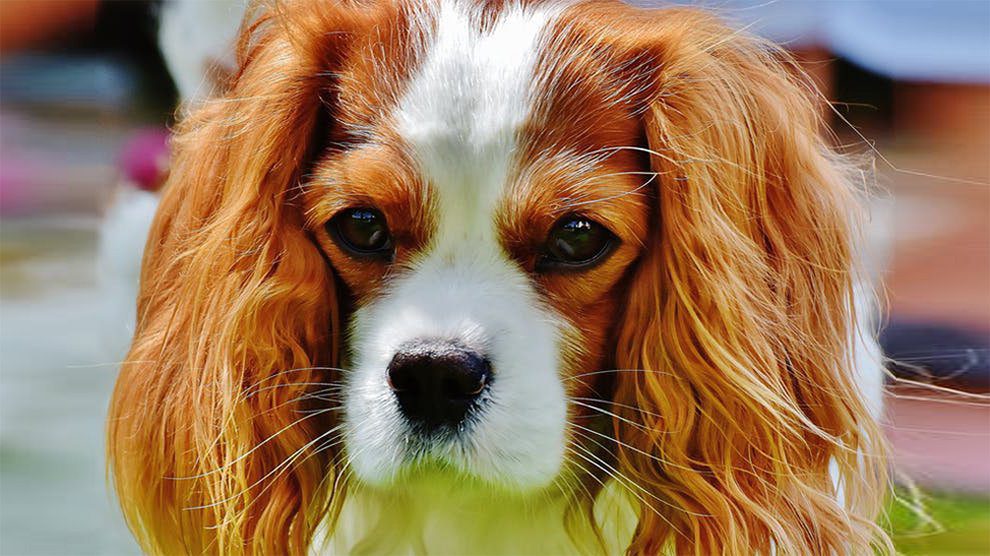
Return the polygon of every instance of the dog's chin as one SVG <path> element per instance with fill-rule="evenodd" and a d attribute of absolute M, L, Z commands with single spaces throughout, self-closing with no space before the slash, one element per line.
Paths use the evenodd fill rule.
<path fill-rule="evenodd" d="M 531 478 L 526 482 L 521 482 L 512 477 L 504 475 L 487 475 L 463 466 L 455 466 L 440 458 L 427 457 L 401 465 L 384 480 L 376 480 L 359 479 L 364 486 L 383 491 L 412 494 L 421 493 L 459 493 L 460 496 L 473 494 L 502 499 L 525 498 L 543 493 L 554 484 L 554 476 L 546 480 L 535 480 Z"/>
<path fill-rule="evenodd" d="M 503 495 L 517 495 L 522 496 L 540 492 L 552 485 L 560 470 L 538 472 L 513 469 L 517 465 L 510 461 L 500 466 L 498 462 L 480 462 L 464 457 L 452 458 L 447 454 L 439 451 L 395 461 L 374 461 L 369 458 L 356 458 L 351 461 L 354 476 L 362 484 L 379 489 L 401 489 L 417 487 L 432 487 L 455 486 L 469 490 L 486 491 Z"/>
<path fill-rule="evenodd" d="M 563 449 L 558 452 L 547 445 L 542 452 L 523 453 L 518 445 L 496 446 L 484 446 L 485 432 L 482 423 L 467 423 L 455 429 L 437 431 L 427 434 L 410 427 L 394 434 L 367 435 L 367 421 L 348 428 L 345 434 L 346 459 L 354 476 L 361 484 L 378 489 L 441 488 L 448 486 L 509 496 L 524 496 L 540 492 L 553 485 L 563 466 Z"/>

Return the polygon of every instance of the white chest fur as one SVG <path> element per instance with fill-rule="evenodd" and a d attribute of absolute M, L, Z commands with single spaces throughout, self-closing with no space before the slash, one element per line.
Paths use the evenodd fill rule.
<path fill-rule="evenodd" d="M 366 491 L 350 492 L 332 537 L 324 534 L 323 541 L 314 543 L 314 554 L 429 554 L 433 555 L 618 554 L 628 545 L 636 521 L 634 511 L 613 481 L 598 497 L 594 509 L 595 519 L 599 524 L 601 539 L 597 537 L 585 517 L 576 512 L 571 514 L 559 490 L 529 497 L 505 497 L 450 481 L 439 481 L 400 493 Z"/>

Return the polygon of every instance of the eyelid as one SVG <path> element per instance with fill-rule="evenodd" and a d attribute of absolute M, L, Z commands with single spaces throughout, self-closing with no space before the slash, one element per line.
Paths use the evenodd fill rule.
<path fill-rule="evenodd" d="M 543 236 L 548 237 L 553 230 L 571 220 L 585 220 L 600 227 L 611 236 L 617 239 L 619 236 L 612 228 L 595 215 L 589 214 L 582 212 L 568 212 L 554 219 L 552 223 Z"/>
<path fill-rule="evenodd" d="M 555 228 L 559 225 L 569 220 L 586 220 L 601 227 L 606 231 L 613 236 L 618 237 L 618 234 L 604 221 L 596 214 L 581 212 L 566 212 L 555 218 L 545 234 L 548 235 Z"/>

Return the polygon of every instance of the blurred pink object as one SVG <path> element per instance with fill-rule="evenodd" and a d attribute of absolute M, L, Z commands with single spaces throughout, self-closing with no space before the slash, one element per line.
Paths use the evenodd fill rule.
<path fill-rule="evenodd" d="M 30 193 L 26 185 L 38 170 L 31 162 L 8 156 L 3 156 L 1 163 L 3 170 L 0 174 L 0 211 L 6 214 L 19 211 L 30 199 Z"/>
<path fill-rule="evenodd" d="M 127 141 L 122 150 L 119 162 L 124 179 L 139 188 L 148 191 L 158 191 L 168 174 L 169 154 L 168 140 L 169 134 L 165 128 L 149 128 L 137 132 Z"/>

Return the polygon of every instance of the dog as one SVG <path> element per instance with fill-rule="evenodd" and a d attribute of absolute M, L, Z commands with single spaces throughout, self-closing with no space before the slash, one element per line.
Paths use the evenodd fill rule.
<path fill-rule="evenodd" d="M 107 456 L 128 525 L 149 553 L 658 554 L 832 554 L 893 550 L 875 521 L 886 487 L 883 439 L 876 422 L 878 359 L 857 272 L 859 201 L 854 168 L 830 150 L 821 133 L 813 94 L 776 49 L 695 8 L 641 9 L 610 1 L 287 0 L 251 8 L 238 36 L 237 65 L 219 96 L 203 101 L 177 128 L 169 177 L 150 234 L 142 270 L 135 335 L 110 404 Z"/>

